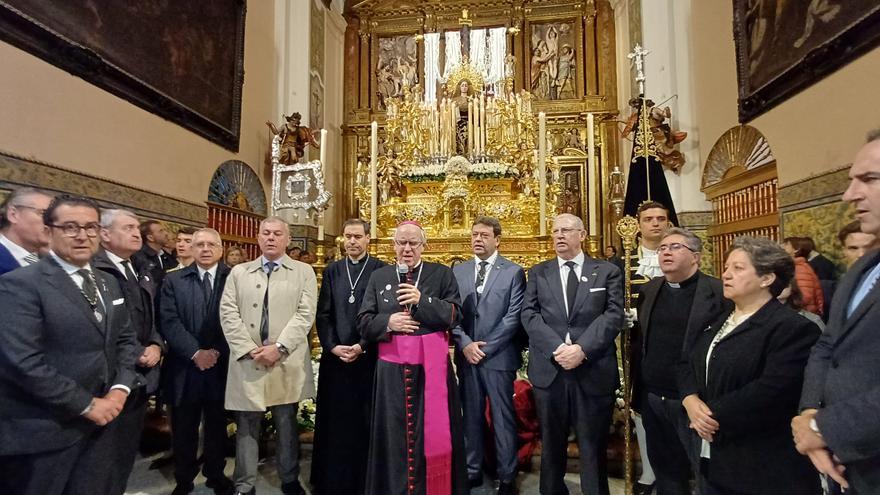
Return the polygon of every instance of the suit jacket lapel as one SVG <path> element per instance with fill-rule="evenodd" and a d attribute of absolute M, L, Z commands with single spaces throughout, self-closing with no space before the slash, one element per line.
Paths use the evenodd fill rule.
<path fill-rule="evenodd" d="M 851 277 L 851 286 L 846 287 L 848 297 L 844 300 L 842 300 L 840 305 L 843 310 L 843 316 L 845 324 L 839 338 L 841 338 L 852 329 L 874 304 L 880 303 L 880 281 L 877 282 L 874 287 L 864 298 L 849 317 L 846 316 L 850 301 L 859 287 L 860 283 L 867 273 L 869 273 L 880 260 L 876 260 L 880 251 L 875 251 L 859 272 L 858 277 Z"/>
<path fill-rule="evenodd" d="M 71 303 L 82 312 L 87 319 L 93 324 L 98 331 L 104 334 L 104 326 L 98 322 L 92 310 L 73 280 L 51 257 L 45 258 L 44 265 L 44 274 L 47 275 L 46 280 L 70 300 Z"/>
<path fill-rule="evenodd" d="M 599 266 L 595 260 L 585 254 L 584 262 L 581 271 L 581 276 L 578 282 L 578 286 L 572 311 L 568 316 L 569 322 L 573 314 L 577 312 L 579 308 L 583 307 L 591 288 L 595 285 L 597 277 L 597 273 Z M 583 281 L 585 276 L 588 281 Z"/>
<path fill-rule="evenodd" d="M 498 277 L 501 270 L 503 270 L 505 265 L 504 258 L 499 255 L 496 259 L 496 263 L 495 264 L 488 273 L 483 285 L 483 294 L 488 294 L 495 281 Z M 481 295 L 478 300 L 481 304 L 483 299 Z M 471 279 L 475 282 L 475 278 Z"/>
<path fill-rule="evenodd" d="M 566 314 L 567 310 L 563 293 L 560 271 L 558 263 L 558 258 L 554 257 L 552 260 L 548 261 L 546 266 L 547 270 L 546 278 L 548 283 L 553 300 L 557 302 L 559 309 L 563 312 L 560 314 Z"/>

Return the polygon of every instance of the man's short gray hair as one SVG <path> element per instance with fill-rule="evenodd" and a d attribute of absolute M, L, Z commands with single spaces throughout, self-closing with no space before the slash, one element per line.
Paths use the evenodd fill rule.
<path fill-rule="evenodd" d="M 139 217 L 131 211 L 123 209 L 105 209 L 101 211 L 100 220 L 100 224 L 103 228 L 107 229 L 111 228 L 117 219 L 124 216 L 131 217 L 139 222 Z"/>
<path fill-rule="evenodd" d="M 412 225 L 418 229 L 420 233 L 421 241 L 423 244 L 427 244 L 428 240 L 427 235 L 425 231 L 421 226 L 414 223 L 406 223 L 395 228 L 395 232 L 394 237 L 395 241 L 397 238 L 397 233 L 401 227 L 408 225 Z"/>
<path fill-rule="evenodd" d="M 222 245 L 222 238 L 220 233 L 216 230 L 212 228 L 208 227 L 204 227 L 196 230 L 193 234 L 193 238 L 201 234 L 206 234 L 215 237 L 218 242 Z"/>
<path fill-rule="evenodd" d="M 875 128 L 877 129 L 873 129 L 868 132 L 866 138 L 866 142 L 869 143 L 876 141 L 880 141 L 880 128 Z"/>
<path fill-rule="evenodd" d="M 265 224 L 270 223 L 279 223 L 285 226 L 285 228 L 288 228 L 288 224 L 286 220 L 278 216 L 268 216 L 261 221 L 259 227 L 261 232 Z M 288 231 L 289 233 L 289 228 Z"/>
<path fill-rule="evenodd" d="M 662 239 L 666 238 L 673 235 L 679 235 L 685 238 L 685 244 L 694 252 L 701 253 L 703 244 L 701 239 L 688 229 L 679 227 L 670 227 L 665 230 L 663 234 Z"/>

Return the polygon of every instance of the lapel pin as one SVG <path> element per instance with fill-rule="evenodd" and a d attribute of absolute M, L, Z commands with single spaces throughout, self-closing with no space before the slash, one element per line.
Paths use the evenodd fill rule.
<path fill-rule="evenodd" d="M 582 282 L 587 282 L 588 280 L 589 279 L 585 276 L 582 276 L 581 279 Z"/>
<path fill-rule="evenodd" d="M 385 286 L 385 290 L 391 290 L 391 286 L 392 285 L 388 284 Z"/>

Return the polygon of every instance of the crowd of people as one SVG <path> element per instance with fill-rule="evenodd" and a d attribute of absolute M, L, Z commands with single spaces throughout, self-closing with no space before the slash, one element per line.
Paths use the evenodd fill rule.
<path fill-rule="evenodd" d="M 301 261 L 309 253 L 289 251 L 289 226 L 278 216 L 263 219 L 257 237 L 261 256 L 248 262 L 241 248 L 224 249 L 220 234 L 211 228 L 181 229 L 172 240 L 163 224 L 121 209 L 102 209 L 89 198 L 19 188 L 6 198 L 0 219 L 0 445 L 0 494 L 122 494 L 132 470 L 150 397 L 158 394 L 170 414 L 176 495 L 190 494 L 200 469 L 215 494 L 256 493 L 260 438 L 268 411 L 274 431 L 277 470 L 283 494 L 303 494 L 297 421 L 298 403 L 317 394 L 317 418 L 310 478 L 312 494 L 464 495 L 495 477 L 499 495 L 517 494 L 517 425 L 512 392 L 525 347 L 541 433 L 540 494 L 566 495 L 565 475 L 572 432 L 577 446 L 581 492 L 591 495 L 609 494 L 605 453 L 620 379 L 616 338 L 623 327 L 633 328 L 633 389 L 624 391 L 633 402 L 642 448 L 654 479 L 641 478 L 641 493 L 689 494 L 746 494 L 874 493 L 880 486 L 880 389 L 877 385 L 880 252 L 874 249 L 880 226 L 880 134 L 857 152 L 844 200 L 853 203 L 857 220 L 839 232 L 848 270 L 839 282 L 810 239 L 739 237 L 725 254 L 720 279 L 701 272 L 702 242 L 692 231 L 668 225 L 669 211 L 659 203 L 646 203 L 638 211 L 642 241 L 633 267 L 636 287 L 633 310 L 625 311 L 623 264 L 614 248 L 606 250 L 610 261 L 593 258 L 581 250 L 587 235 L 582 218 L 566 213 L 553 218 L 551 234 L 555 256 L 526 270 L 501 254 L 503 225 L 492 217 L 478 217 L 471 227 L 471 257 L 452 268 L 421 258 L 429 240 L 418 222 L 404 221 L 394 230 L 395 265 L 369 256 L 369 223 L 353 218 L 342 225 L 344 257 L 326 266 L 319 291 L 314 268 Z M 234 420 L 235 465 L 232 480 L 225 475 L 227 417 Z M 316 391 L 308 335 L 314 324 L 323 350 Z"/>

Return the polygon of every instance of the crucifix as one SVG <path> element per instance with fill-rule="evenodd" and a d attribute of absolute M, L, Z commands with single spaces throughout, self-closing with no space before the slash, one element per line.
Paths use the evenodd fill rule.
<path fill-rule="evenodd" d="M 645 56 L 652 52 L 645 50 L 640 44 L 636 44 L 632 52 L 627 55 L 627 59 L 628 57 L 636 67 L 636 80 L 639 86 L 639 94 L 644 95 L 644 81 L 646 80 L 643 68 Z"/>

